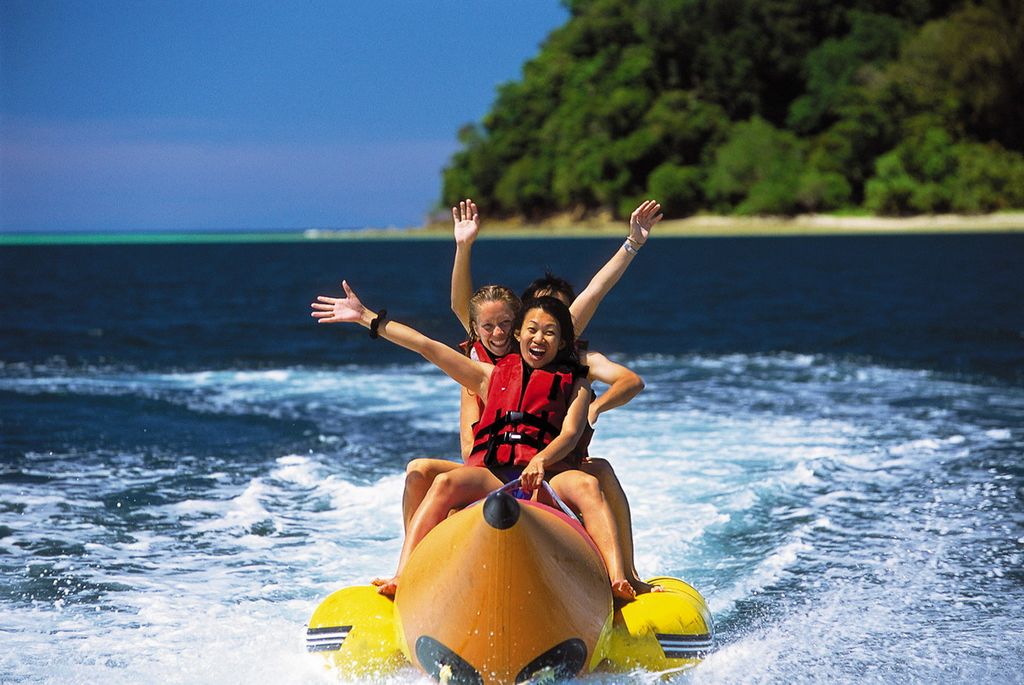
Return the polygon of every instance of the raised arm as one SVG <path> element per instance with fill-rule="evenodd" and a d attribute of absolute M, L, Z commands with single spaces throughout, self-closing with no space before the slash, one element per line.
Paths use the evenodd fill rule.
<path fill-rule="evenodd" d="M 591 395 L 590 383 L 582 378 L 574 385 L 572 398 L 559 434 L 545 447 L 536 454 L 520 475 L 520 486 L 525 492 L 530 492 L 539 487 L 543 479 L 546 468 L 565 458 L 577 444 L 584 431 Z"/>
<path fill-rule="evenodd" d="M 459 207 L 452 207 L 452 211 L 456 249 L 451 282 L 451 308 L 467 332 L 470 332 L 470 319 L 469 302 L 473 293 L 471 270 L 471 248 L 480 228 L 478 209 L 474 202 L 469 198 L 459 203 Z"/>
<path fill-rule="evenodd" d="M 637 374 L 626 367 L 611 361 L 603 354 L 588 351 L 584 360 L 589 369 L 588 379 L 599 381 L 608 385 L 607 390 L 590 403 L 588 414 L 588 422 L 594 427 L 601 413 L 626 404 L 645 388 L 644 380 Z"/>
<path fill-rule="evenodd" d="M 376 332 L 380 337 L 400 346 L 418 353 L 463 386 L 477 392 L 486 393 L 488 383 L 493 367 L 471 359 L 440 342 L 432 339 L 410 327 L 381 317 L 377 322 Z M 372 331 L 371 324 L 378 319 L 378 314 L 364 306 L 346 282 L 341 282 L 347 297 L 339 298 L 321 295 L 317 297 L 317 301 L 311 304 L 312 309 L 311 316 L 318 319 L 318 323 L 357 323 Z"/>
<path fill-rule="evenodd" d="M 651 230 L 662 218 L 661 205 L 652 200 L 646 200 L 631 215 L 629 233 L 624 243 L 590 281 L 586 288 L 579 294 L 570 307 L 578 337 L 589 323 L 601 302 L 610 290 L 616 284 L 648 238 Z"/>

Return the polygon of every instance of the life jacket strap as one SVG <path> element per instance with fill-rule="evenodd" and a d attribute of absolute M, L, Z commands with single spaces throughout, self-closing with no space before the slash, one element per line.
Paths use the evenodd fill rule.
<path fill-rule="evenodd" d="M 475 439 L 478 443 L 491 437 L 508 426 L 522 425 L 537 429 L 541 434 L 548 433 L 555 435 L 559 434 L 559 428 L 553 425 L 548 419 L 548 412 L 544 412 L 539 416 L 530 413 L 518 411 L 503 412 L 499 410 L 495 420 L 489 425 L 478 427 L 475 433 Z"/>
<path fill-rule="evenodd" d="M 533 437 L 517 432 L 510 431 L 493 435 L 486 441 L 475 444 L 470 454 L 475 454 L 485 449 L 484 464 L 489 467 L 504 466 L 514 463 L 514 452 L 509 458 L 506 462 L 499 462 L 497 455 L 497 450 L 500 445 L 524 445 L 539 451 L 544 448 L 544 443 Z"/>

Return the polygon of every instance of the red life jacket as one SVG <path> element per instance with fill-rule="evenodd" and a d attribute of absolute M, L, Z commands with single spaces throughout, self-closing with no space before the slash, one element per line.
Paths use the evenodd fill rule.
<path fill-rule="evenodd" d="M 560 433 L 571 399 L 571 391 L 580 373 L 580 367 L 548 367 L 530 370 L 518 354 L 505 355 L 496 366 L 491 378 L 487 398 L 480 421 L 475 425 L 475 441 L 466 465 L 491 467 L 516 464 L 525 465 Z"/>

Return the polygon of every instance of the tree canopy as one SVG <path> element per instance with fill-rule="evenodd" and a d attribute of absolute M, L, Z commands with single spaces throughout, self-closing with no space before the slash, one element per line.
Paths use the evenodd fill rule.
<path fill-rule="evenodd" d="M 657 197 L 674 217 L 701 211 L 747 214 L 780 214 L 862 208 L 885 215 L 943 211 L 980 212 L 1024 205 L 1024 71 L 1017 65 L 1024 53 L 1024 0 L 907 0 L 897 3 L 866 0 L 565 0 L 571 18 L 547 37 L 538 54 L 524 65 L 522 79 L 501 85 L 492 108 L 481 122 L 465 126 L 459 133 L 460 148 L 444 171 L 442 205 L 473 196 L 493 215 L 535 218 L 566 210 L 580 216 L 606 210 L 623 217 L 645 197 Z"/>

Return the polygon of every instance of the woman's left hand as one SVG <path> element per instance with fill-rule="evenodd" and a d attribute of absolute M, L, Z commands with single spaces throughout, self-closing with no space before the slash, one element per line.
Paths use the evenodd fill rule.
<path fill-rule="evenodd" d="M 357 322 L 362 319 L 365 309 L 361 302 L 349 286 L 347 281 L 343 281 L 342 285 L 347 297 L 343 298 L 336 298 L 322 295 L 317 297 L 317 302 L 310 304 L 313 310 L 311 316 L 318 319 L 318 323 L 353 322 Z"/>
<path fill-rule="evenodd" d="M 520 487 L 524 492 L 529 493 L 540 488 L 545 472 L 543 461 L 535 456 L 524 469 L 520 476 Z"/>
<path fill-rule="evenodd" d="M 648 200 L 640 204 L 630 217 L 630 228 L 628 238 L 637 249 L 644 244 L 649 237 L 651 229 L 663 218 L 660 204 L 652 200 Z"/>

